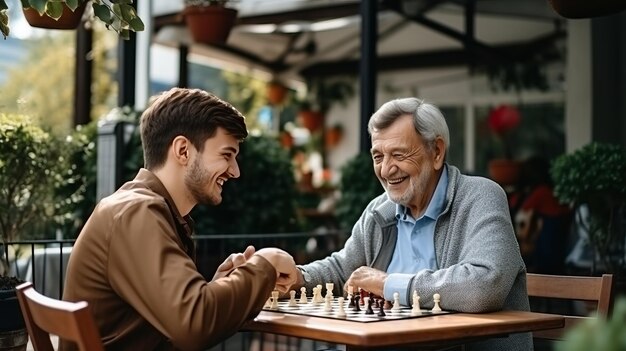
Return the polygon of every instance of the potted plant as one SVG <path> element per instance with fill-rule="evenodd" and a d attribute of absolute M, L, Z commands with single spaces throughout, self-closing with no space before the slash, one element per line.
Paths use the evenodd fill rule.
<path fill-rule="evenodd" d="M 339 123 L 335 123 L 335 124 L 326 129 L 325 136 L 325 144 L 327 148 L 332 148 L 339 144 L 343 135 L 344 130 L 343 129 L 343 125 Z"/>
<path fill-rule="evenodd" d="M 549 172 L 554 182 L 554 192 L 559 201 L 572 205 L 577 210 L 578 222 L 585 226 L 593 253 L 592 273 L 596 273 L 595 263 L 599 257 L 605 270 L 620 276 L 626 273 L 625 251 L 624 246 L 626 238 L 626 156 L 623 148 L 617 145 L 593 142 L 572 153 L 559 156 L 553 163 Z M 589 213 L 589 221 L 581 220 L 580 205 L 586 205 Z"/>
<path fill-rule="evenodd" d="M 16 240 L 37 222 L 51 220 L 54 210 L 53 185 L 61 180 L 60 173 L 64 163 L 54 137 L 37 126 L 26 116 L 0 114 L 0 154 L 4 156 L 0 160 L 0 229 L 2 254 L 0 254 L 0 308 L 2 315 L 0 326 L 0 337 L 5 344 L 10 342 L 17 348 L 26 334 L 14 289 L 21 281 L 9 274 L 9 263 L 12 258 L 3 256 L 13 254 L 8 248 L 8 243 Z"/>
<path fill-rule="evenodd" d="M 503 186 L 514 185 L 517 181 L 520 165 L 521 164 L 513 159 L 510 142 L 508 135 L 511 131 L 519 125 L 521 118 L 520 112 L 516 107 L 509 105 L 500 105 L 491 110 L 487 119 L 488 126 L 499 143 L 503 151 L 503 158 L 497 158 L 490 160 L 488 167 L 490 178 L 494 180 Z"/>
<path fill-rule="evenodd" d="M 27 19 L 37 20 L 34 26 L 49 28 L 53 26 L 57 27 L 58 21 L 61 21 L 61 29 L 75 28 L 80 22 L 80 18 L 87 3 L 91 1 L 94 15 L 105 24 L 107 28 L 115 31 L 124 39 L 129 39 L 130 35 L 130 31 L 144 31 L 144 25 L 132 5 L 132 0 L 119 1 L 109 0 L 20 0 Z M 0 0 L 0 31 L 5 38 L 10 34 L 9 19 L 7 13 L 8 8 L 6 0 Z M 61 18 L 75 15 L 79 18 L 67 22 Z"/>
<path fill-rule="evenodd" d="M 374 172 L 372 157 L 368 152 L 361 152 L 346 163 L 341 169 L 341 176 L 339 186 L 341 194 L 336 207 L 336 214 L 339 222 L 342 228 L 351 228 L 358 219 L 369 202 L 384 191 Z"/>
<path fill-rule="evenodd" d="M 308 91 L 306 97 L 299 102 L 300 107 L 298 117 L 302 125 L 313 132 L 317 130 L 324 125 L 324 117 L 330 109 L 333 104 L 345 104 L 355 93 L 354 87 L 351 81 L 346 79 L 326 80 L 328 79 L 310 79 L 307 83 Z"/>
<path fill-rule="evenodd" d="M 556 351 L 586 351 L 591 350 L 618 351 L 626 349 L 626 338 L 624 338 L 624 331 L 626 328 L 626 298 L 622 297 L 617 299 L 612 316 L 608 319 L 600 318 L 589 319 L 579 324 L 573 329 L 565 335 L 565 339 L 561 342 L 556 344 Z"/>
<path fill-rule="evenodd" d="M 216 44 L 224 44 L 229 36 L 231 30 L 235 23 L 238 11 L 230 6 L 233 2 L 232 0 L 184 0 L 185 6 L 183 12 L 183 16 L 186 23 L 195 42 L 213 45 Z"/>

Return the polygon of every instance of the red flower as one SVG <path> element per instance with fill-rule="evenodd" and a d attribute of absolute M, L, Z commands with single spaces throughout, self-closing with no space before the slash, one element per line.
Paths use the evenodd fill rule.
<path fill-rule="evenodd" d="M 514 128 L 518 126 L 520 122 L 521 116 L 519 111 L 516 107 L 509 105 L 500 105 L 490 111 L 488 118 L 488 125 L 491 130 L 497 134 L 501 135 Z"/>

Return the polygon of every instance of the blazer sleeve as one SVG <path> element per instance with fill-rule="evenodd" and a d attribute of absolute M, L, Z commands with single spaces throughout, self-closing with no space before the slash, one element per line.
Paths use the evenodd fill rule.
<path fill-rule="evenodd" d="M 195 264 L 179 245 L 169 211 L 165 204 L 156 201 L 127 209 L 117 216 L 109 239 L 108 275 L 112 288 L 146 320 L 169 339 L 176 348 L 184 350 L 204 349 L 226 338 L 237 331 L 245 322 L 258 314 L 274 287 L 276 280 L 276 271 L 268 261 L 259 256 L 254 256 L 246 263 L 227 276 L 212 282 L 206 281 L 196 268 Z"/>

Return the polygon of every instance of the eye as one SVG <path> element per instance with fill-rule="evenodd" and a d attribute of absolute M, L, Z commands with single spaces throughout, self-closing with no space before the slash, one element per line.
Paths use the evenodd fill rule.
<path fill-rule="evenodd" d="M 379 163 L 382 162 L 383 158 L 383 157 L 384 156 L 376 154 L 378 155 L 373 155 L 372 158 L 375 163 Z"/>
<path fill-rule="evenodd" d="M 393 153 L 392 155 L 395 159 L 400 160 L 404 159 L 404 154 L 400 153 Z"/>

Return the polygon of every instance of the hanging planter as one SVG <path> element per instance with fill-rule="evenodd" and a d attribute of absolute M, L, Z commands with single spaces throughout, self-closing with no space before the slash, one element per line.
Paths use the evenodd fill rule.
<path fill-rule="evenodd" d="M 267 84 L 266 89 L 266 94 L 268 102 L 272 105 L 279 105 L 284 102 L 287 95 L 288 89 L 281 83 L 276 81 L 272 81 Z"/>
<path fill-rule="evenodd" d="M 309 130 L 309 131 L 314 132 L 321 128 L 323 124 L 324 116 L 321 112 L 312 110 L 301 110 L 298 114 L 298 118 L 303 126 Z"/>
<path fill-rule="evenodd" d="M 549 0 L 550 3 L 555 12 L 564 17 L 572 19 L 589 18 L 609 15 L 618 13 L 626 10 L 626 1 L 620 0 L 553 0 Z"/>
<path fill-rule="evenodd" d="M 212 45 L 225 43 L 236 20 L 237 14 L 237 10 L 220 5 L 198 6 L 199 5 L 186 6 L 183 12 L 183 15 L 192 37 L 195 42 Z"/>
<path fill-rule="evenodd" d="M 73 12 L 65 3 L 61 3 L 63 7 L 61 16 L 56 20 L 44 13 L 44 15 L 40 15 L 38 11 L 33 8 L 23 8 L 24 15 L 28 23 L 33 27 L 49 29 L 60 29 L 65 30 L 76 29 L 81 22 L 81 21 L 87 2 L 82 2 Z"/>

